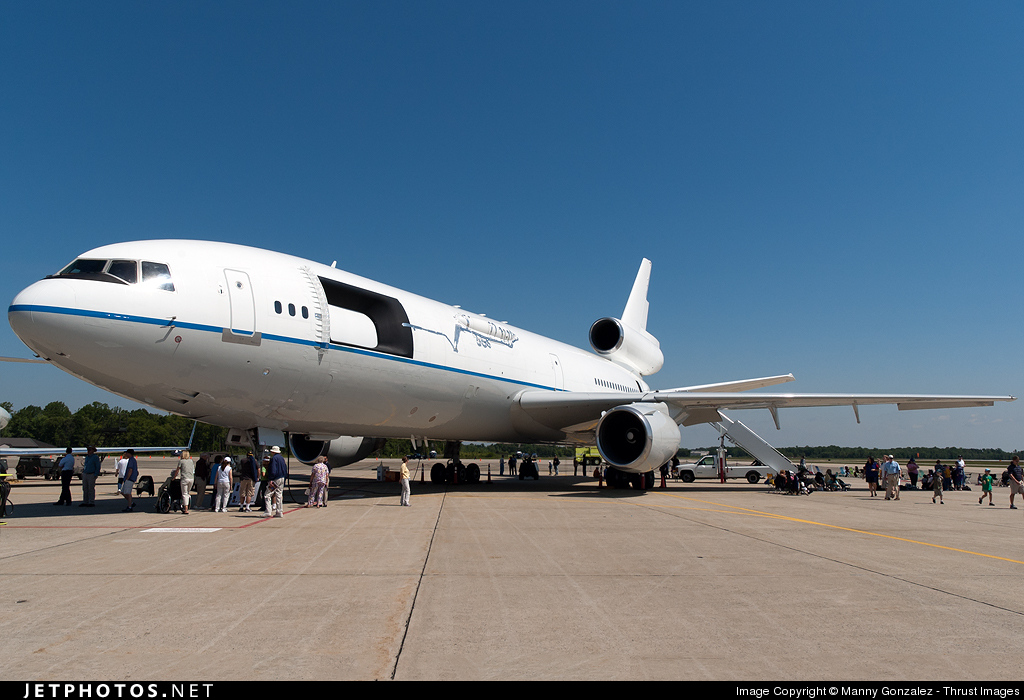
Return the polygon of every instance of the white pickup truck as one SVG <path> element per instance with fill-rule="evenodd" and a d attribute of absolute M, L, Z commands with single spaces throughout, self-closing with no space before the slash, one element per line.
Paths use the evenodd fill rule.
<path fill-rule="evenodd" d="M 678 465 L 675 469 L 675 476 L 688 484 L 696 479 L 719 479 L 718 469 L 715 463 L 715 455 L 707 455 L 695 463 Z M 739 465 L 726 461 L 726 478 L 745 478 L 750 484 L 756 484 L 769 474 L 776 475 L 778 470 L 765 465 Z"/>

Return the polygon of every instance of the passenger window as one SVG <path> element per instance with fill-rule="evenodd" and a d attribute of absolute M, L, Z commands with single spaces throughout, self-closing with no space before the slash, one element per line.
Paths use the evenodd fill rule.
<path fill-rule="evenodd" d="M 283 309 L 282 304 L 279 300 L 274 302 L 274 307 L 275 311 L 277 314 L 281 314 Z"/>
<path fill-rule="evenodd" d="M 307 307 L 303 306 L 301 308 L 301 312 L 302 316 L 304 319 L 308 319 L 309 315 Z"/>
<path fill-rule="evenodd" d="M 142 261 L 142 279 L 143 283 L 162 290 L 170 291 L 174 292 L 174 286 L 170 275 L 168 265 L 154 262 Z"/>
<path fill-rule="evenodd" d="M 289 315 L 294 317 L 296 313 L 296 309 L 294 305 L 295 304 L 289 303 L 288 307 Z"/>
<path fill-rule="evenodd" d="M 113 260 L 107 270 L 108 274 L 118 278 L 129 284 L 135 284 L 138 280 L 137 262 L 133 260 Z"/>

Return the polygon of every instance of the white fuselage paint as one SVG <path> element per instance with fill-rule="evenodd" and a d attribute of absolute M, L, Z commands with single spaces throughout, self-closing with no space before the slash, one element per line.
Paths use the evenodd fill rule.
<path fill-rule="evenodd" d="M 8 309 L 11 327 L 34 352 L 81 379 L 146 405 L 215 424 L 238 428 L 264 427 L 304 434 L 504 441 L 559 441 L 566 435 L 515 416 L 514 398 L 523 391 L 541 391 L 647 391 L 647 385 L 631 372 L 595 354 L 331 267 L 285 254 L 216 242 L 165 240 L 114 244 L 83 253 L 79 258 L 158 261 L 170 267 L 173 292 L 154 286 L 57 277 L 40 280 L 20 293 Z M 368 315 L 328 304 L 321 279 L 369 292 L 376 299 L 394 299 L 407 316 L 412 338 L 411 357 L 372 348 L 379 339 Z"/>

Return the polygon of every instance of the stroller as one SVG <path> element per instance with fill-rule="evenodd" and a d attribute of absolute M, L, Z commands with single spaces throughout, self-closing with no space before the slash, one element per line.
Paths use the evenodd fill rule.
<path fill-rule="evenodd" d="M 181 481 L 175 477 L 173 471 L 161 486 L 158 492 L 156 510 L 161 513 L 167 513 L 172 510 L 176 511 L 183 510 L 182 504 Z"/>

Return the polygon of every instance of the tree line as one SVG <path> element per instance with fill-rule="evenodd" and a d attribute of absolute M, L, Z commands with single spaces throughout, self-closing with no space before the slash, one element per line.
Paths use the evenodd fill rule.
<path fill-rule="evenodd" d="M 43 408 L 31 405 L 15 411 L 10 401 L 0 403 L 13 417 L 1 434 L 5 437 L 31 438 L 58 447 L 94 445 L 98 447 L 157 446 L 187 445 L 194 421 L 181 416 L 156 414 L 144 409 L 128 410 L 98 402 L 88 404 L 73 412 L 62 402 L 50 402 Z M 912 447 L 877 449 L 828 445 L 778 448 L 791 461 L 823 459 L 861 460 L 870 455 L 891 454 L 923 460 L 954 459 L 961 455 L 968 460 L 1009 460 L 1015 453 L 996 448 Z M 540 459 L 572 458 L 575 450 L 572 446 L 504 443 L 462 443 L 459 456 L 464 460 L 497 459 L 519 451 L 538 455 Z M 192 444 L 193 452 L 212 452 L 225 451 L 227 428 L 197 423 Z M 376 457 L 395 458 L 416 452 L 408 439 L 388 439 Z M 425 455 L 434 450 L 443 459 L 445 445 L 443 441 L 430 441 L 427 446 L 420 445 L 419 452 Z M 742 459 L 750 457 L 742 448 L 728 446 L 729 457 Z M 681 459 L 689 457 L 694 451 L 684 448 L 678 452 Z M 706 447 L 705 452 L 714 452 L 718 446 Z"/>
<path fill-rule="evenodd" d="M 195 421 L 180 416 L 155 414 L 143 409 L 127 410 L 98 402 L 88 404 L 73 412 L 62 402 L 55 401 L 42 408 L 31 405 L 15 411 L 10 401 L 0 404 L 13 416 L 2 432 L 3 437 L 29 438 L 61 448 L 93 445 L 99 447 L 155 446 L 183 446 L 187 444 Z M 198 422 L 192 444 L 192 451 L 218 451 L 224 449 L 227 429 Z"/>

